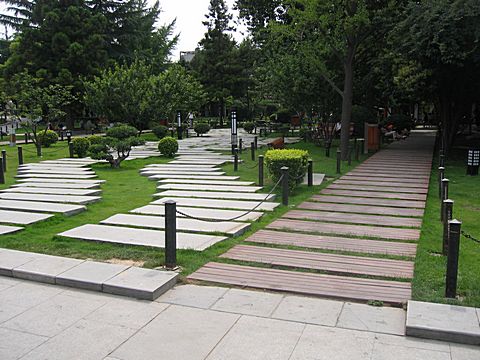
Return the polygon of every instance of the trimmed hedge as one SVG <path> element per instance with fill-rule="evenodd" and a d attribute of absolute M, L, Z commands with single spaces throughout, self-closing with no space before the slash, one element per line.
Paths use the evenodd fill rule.
<path fill-rule="evenodd" d="M 172 157 L 177 153 L 178 149 L 178 144 L 177 140 L 171 137 L 165 137 L 159 141 L 158 148 L 161 154 L 167 157 Z"/>
<path fill-rule="evenodd" d="M 210 131 L 210 127 L 208 124 L 204 123 L 199 123 L 194 126 L 194 130 L 197 134 L 198 135 L 196 136 L 201 135 L 208 133 Z"/>
<path fill-rule="evenodd" d="M 87 138 L 91 145 L 98 145 L 103 143 L 105 138 L 103 136 L 95 135 L 90 135 L 92 136 L 88 136 Z"/>
<path fill-rule="evenodd" d="M 152 131 L 158 139 L 161 139 L 165 137 L 167 133 L 168 129 L 167 127 L 162 125 L 158 125 L 153 128 Z"/>
<path fill-rule="evenodd" d="M 245 122 L 243 126 L 244 130 L 248 133 L 251 134 L 255 128 L 255 124 L 252 122 Z"/>
<path fill-rule="evenodd" d="M 58 141 L 58 135 L 55 131 L 49 130 L 45 132 L 42 131 L 39 135 L 39 143 L 44 147 L 49 147 Z"/>
<path fill-rule="evenodd" d="M 72 139 L 73 150 L 74 154 L 75 154 L 80 158 L 86 157 L 88 150 L 90 146 L 90 142 L 88 138 L 83 137 L 81 138 L 76 138 Z"/>
<path fill-rule="evenodd" d="M 307 171 L 309 154 L 308 151 L 297 149 L 276 149 L 274 150 L 268 150 L 265 155 L 265 163 L 272 179 L 275 183 L 281 178 L 281 168 L 285 166 L 289 168 L 289 187 L 292 191 L 297 185 L 302 183 L 305 175 Z"/>

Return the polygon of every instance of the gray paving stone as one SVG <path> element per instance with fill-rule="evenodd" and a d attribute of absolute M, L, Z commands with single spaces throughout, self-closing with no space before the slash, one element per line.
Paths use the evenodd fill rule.
<path fill-rule="evenodd" d="M 325 174 L 317 173 L 313 173 L 313 185 L 320 185 L 323 183 L 325 176 Z M 303 179 L 303 184 L 308 184 L 308 174 L 306 174 L 304 180 Z"/>
<path fill-rule="evenodd" d="M 345 304 L 339 318 L 337 326 L 343 328 L 369 331 L 379 333 L 384 333 L 398 335 L 405 335 L 405 319 L 406 315 L 404 310 L 402 309 L 386 307 L 375 307 L 364 304 L 346 303 Z"/>
<path fill-rule="evenodd" d="M 213 171 L 207 172 L 203 171 L 173 170 L 167 170 L 161 169 L 163 170 L 154 170 L 147 172 L 142 172 L 141 175 L 146 176 L 154 180 L 160 179 L 163 177 L 170 177 L 173 175 L 182 175 L 188 178 L 192 178 L 192 176 L 213 176 L 217 177 L 226 174 L 222 171 Z"/>
<path fill-rule="evenodd" d="M 258 291 L 251 291 L 232 288 L 227 292 L 213 305 L 211 309 L 247 315 L 250 315 L 266 317 L 270 317 L 274 311 L 283 299 L 283 295 L 278 294 L 266 293 Z"/>
<path fill-rule="evenodd" d="M 95 196 L 84 196 L 62 195 L 33 194 L 15 193 L 0 193 L 0 199 L 10 200 L 29 201 L 49 202 L 58 203 L 64 203 L 83 204 L 81 205 L 93 203 L 101 200 L 101 197 Z"/>
<path fill-rule="evenodd" d="M 122 359 L 138 359 L 147 360 L 174 359 L 203 360 L 224 336 L 238 319 L 238 315 L 172 305 L 112 353 L 111 357 Z"/>
<path fill-rule="evenodd" d="M 84 261 L 78 265 L 56 276 L 55 283 L 61 285 L 97 291 L 102 291 L 102 284 L 106 281 L 129 268 L 129 266 L 89 261 Z"/>
<path fill-rule="evenodd" d="M 274 199 L 276 195 L 272 194 L 270 195 L 262 193 L 250 193 L 226 192 L 204 191 L 192 191 L 170 190 L 159 193 L 153 195 L 155 196 L 182 197 L 202 198 L 225 199 L 248 200 L 255 200 L 262 201 L 264 200 L 269 201 Z"/>
<path fill-rule="evenodd" d="M 18 211 L 0 210 L 0 222 L 5 223 L 23 225 L 27 225 L 41 221 L 43 221 L 53 216 L 49 214 L 42 214 L 27 212 Z"/>
<path fill-rule="evenodd" d="M 430 339 L 449 341 L 475 345 L 480 345 L 480 326 L 478 317 L 475 308 L 466 307 L 443 304 L 438 304 L 414 301 L 409 301 L 407 311 L 406 334 L 410 336 L 420 337 Z"/>
<path fill-rule="evenodd" d="M 14 268 L 12 271 L 14 277 L 29 280 L 54 284 L 56 276 L 83 262 L 83 260 L 74 259 L 55 256 L 43 255 L 45 256 L 37 257 L 29 262 Z"/>
<path fill-rule="evenodd" d="M 123 295 L 148 300 L 154 300 L 174 286 L 177 280 L 178 273 L 170 271 L 162 271 L 146 269 L 134 267 L 130 267 L 130 268 L 120 273 L 103 283 L 103 291 L 110 294 Z"/>
<path fill-rule="evenodd" d="M 157 205 L 162 205 L 166 201 L 172 200 L 176 202 L 178 206 L 183 206 L 209 208 L 231 209 L 246 210 L 250 210 L 254 208 L 258 211 L 273 211 L 280 203 L 268 202 L 264 202 L 257 206 L 260 202 L 250 201 L 228 200 L 207 199 L 197 198 L 173 197 L 161 197 L 163 198 L 154 201 L 150 204 Z"/>
<path fill-rule="evenodd" d="M 297 296 L 285 296 L 273 313 L 272 318 L 320 325 L 335 326 L 343 306 L 343 303 L 339 301 L 327 300 L 316 298 L 312 298 Z"/>
<path fill-rule="evenodd" d="M 95 172 L 87 169 L 83 170 L 72 170 L 64 168 L 58 169 L 52 169 L 44 168 L 35 167 L 31 168 L 28 168 L 18 169 L 17 173 L 18 175 L 31 174 L 56 174 L 77 175 L 81 175 L 79 176 L 88 175 L 95 175 Z"/>
<path fill-rule="evenodd" d="M 61 213 L 67 216 L 71 216 L 77 214 L 86 210 L 86 207 L 81 205 L 75 205 L 52 203 L 47 202 L 29 201 L 1 200 L 0 200 L 0 209 L 15 210 L 20 210 L 38 212 L 46 212 Z"/>
<path fill-rule="evenodd" d="M 431 350 L 412 348 L 379 343 L 381 344 L 375 344 L 371 360 L 426 360 L 424 359 L 433 360 L 451 360 L 450 353 Z"/>
<path fill-rule="evenodd" d="M 28 182 L 51 183 L 68 184 L 69 187 L 70 185 L 71 184 L 87 184 L 98 185 L 105 182 L 105 180 L 95 179 L 77 179 L 73 178 L 69 179 L 53 178 L 22 178 L 24 179 L 19 179 L 16 181 L 21 182 Z"/>
<path fill-rule="evenodd" d="M 196 158 L 188 159 L 181 159 L 170 161 L 169 164 L 182 165 L 188 165 L 197 163 L 198 165 L 198 161 L 202 158 L 200 157 Z M 201 162 L 203 165 L 207 165 L 218 166 L 222 165 L 228 161 L 230 161 L 226 159 L 222 160 L 206 159 L 202 159 Z"/>
<path fill-rule="evenodd" d="M 0 275 L 13 276 L 12 270 L 17 267 L 21 266 L 36 259 L 45 256 L 40 254 L 19 251 L 7 249 L 2 249 L 0 252 Z"/>
<path fill-rule="evenodd" d="M 22 193 L 41 194 L 64 195 L 70 195 L 91 196 L 100 195 L 102 190 L 86 190 L 78 189 L 58 188 L 54 188 L 48 187 L 44 188 L 40 187 L 28 187 L 22 186 L 24 187 L 14 187 L 4 190 L 0 190 L 0 192 L 7 193 L 13 192 L 14 193 Z"/>
<path fill-rule="evenodd" d="M 187 218 L 177 218 L 177 231 L 188 231 L 204 233 L 221 233 L 233 236 L 238 236 L 242 234 L 250 228 L 249 224 L 234 222 L 209 222 L 189 219 Z M 112 225 L 119 225 L 141 227 L 156 229 L 165 229 L 165 218 L 160 216 L 150 216 L 126 214 L 116 214 L 100 222 L 101 224 Z M 204 216 L 208 215 L 208 209 L 204 214 Z"/>
<path fill-rule="evenodd" d="M 476 346 L 459 345 L 451 344 L 450 349 L 451 347 L 451 360 L 478 360 L 480 357 L 480 347 Z"/>
<path fill-rule="evenodd" d="M 24 355 L 44 342 L 49 339 L 46 337 L 40 336 L 5 328 L 0 328 L 0 359 L 5 360 L 15 360 L 19 359 Z"/>
<path fill-rule="evenodd" d="M 209 286 L 202 286 L 185 284 L 187 285 L 178 285 L 173 288 L 161 296 L 155 301 L 159 302 L 199 308 L 208 309 L 218 301 L 229 289 L 225 288 Z"/>
<path fill-rule="evenodd" d="M 262 187 L 254 186 L 239 186 L 217 185 L 211 184 L 210 182 L 206 182 L 206 183 L 202 185 L 198 184 L 174 184 L 176 183 L 158 185 L 157 190 L 182 190 L 205 191 L 210 191 L 233 192 L 240 192 L 253 193 L 262 189 Z"/>
<path fill-rule="evenodd" d="M 213 180 L 209 179 L 206 181 L 204 181 L 208 179 L 179 179 L 172 178 L 170 179 L 163 179 L 159 181 L 159 184 L 171 183 L 180 184 L 204 184 L 208 183 L 210 185 L 217 185 L 240 186 L 248 186 L 256 184 L 254 182 L 246 181 L 237 181 L 217 180 Z"/>
<path fill-rule="evenodd" d="M 142 170 L 157 169 L 169 168 L 176 169 L 183 169 L 201 171 L 215 171 L 211 169 L 217 169 L 216 165 L 210 165 L 201 163 L 200 165 L 197 161 L 197 163 L 187 165 L 183 164 L 172 164 L 172 162 L 168 162 L 170 163 L 162 164 L 150 164 L 145 166 Z"/>
<path fill-rule="evenodd" d="M 35 171 L 42 171 L 44 172 L 60 170 L 63 171 L 70 171 L 75 173 L 79 173 L 92 172 L 91 168 L 89 167 L 82 167 L 74 166 L 70 167 L 58 165 L 53 165 L 43 164 L 39 163 L 41 164 L 30 164 L 22 165 L 18 167 L 18 171 L 26 171 L 30 170 Z"/>
<path fill-rule="evenodd" d="M 229 221 L 234 218 L 237 221 L 254 221 L 260 218 L 264 214 L 261 212 L 253 211 L 246 214 L 246 211 L 242 210 L 230 210 L 207 208 L 198 208 L 177 206 L 177 210 L 187 215 L 204 219 L 213 219 Z M 130 211 L 130 213 L 165 216 L 165 208 L 161 205 L 147 205 Z M 186 217 L 182 214 L 176 214 L 180 218 Z M 205 223 L 209 225 L 214 223 L 206 221 Z"/>
<path fill-rule="evenodd" d="M 45 179 L 49 178 L 64 179 L 91 179 L 97 177 L 96 175 L 87 175 L 59 174 L 44 174 L 28 172 L 29 173 L 23 173 L 16 176 L 16 178 L 40 178 Z"/>
<path fill-rule="evenodd" d="M 57 235 L 90 241 L 105 242 L 123 244 L 164 248 L 165 234 L 163 231 L 146 229 L 141 229 L 121 227 L 90 224 L 86 224 L 59 234 Z M 216 243 L 227 239 L 224 237 L 211 235 L 183 233 L 179 232 L 177 235 L 177 249 L 191 249 L 201 251 Z"/>
<path fill-rule="evenodd" d="M 46 182 L 38 182 L 32 181 L 34 182 L 22 182 L 12 185 L 12 188 L 28 187 L 29 188 L 36 187 L 43 188 L 66 189 L 95 189 L 100 187 L 100 183 L 91 183 L 93 184 L 85 183 L 68 183 Z"/>
<path fill-rule="evenodd" d="M 5 225 L 0 225 L 0 235 L 10 234 L 19 231 L 24 229 L 22 227 Z"/>
<path fill-rule="evenodd" d="M 239 176 L 227 176 L 223 175 L 217 176 L 212 176 L 184 174 L 171 174 L 165 173 L 165 174 L 149 176 L 150 181 L 151 180 L 173 179 L 187 179 L 208 180 L 235 180 L 239 179 Z"/>

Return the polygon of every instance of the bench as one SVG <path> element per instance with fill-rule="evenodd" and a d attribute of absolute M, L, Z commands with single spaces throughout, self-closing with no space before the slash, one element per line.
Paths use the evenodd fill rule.
<path fill-rule="evenodd" d="M 283 149 L 285 145 L 284 140 L 283 138 L 278 138 L 268 143 L 268 147 L 272 149 Z"/>

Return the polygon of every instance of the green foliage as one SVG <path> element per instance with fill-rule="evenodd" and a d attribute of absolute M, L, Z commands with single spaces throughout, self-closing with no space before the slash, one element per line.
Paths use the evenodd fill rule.
<path fill-rule="evenodd" d="M 177 153 L 178 149 L 178 141 L 175 139 L 171 137 L 167 136 L 168 137 L 165 137 L 159 141 L 158 148 L 161 154 L 165 156 L 170 158 L 174 156 Z"/>
<path fill-rule="evenodd" d="M 243 125 L 244 130 L 248 133 L 251 134 L 255 128 L 255 126 L 254 122 L 245 122 Z"/>
<path fill-rule="evenodd" d="M 152 129 L 152 131 L 158 139 L 161 139 L 165 137 L 167 133 L 168 129 L 167 127 L 162 125 L 158 125 Z"/>
<path fill-rule="evenodd" d="M 403 114 L 395 114 L 391 116 L 386 120 L 386 123 L 390 123 L 393 124 L 394 129 L 398 131 L 402 131 L 404 129 L 410 130 L 414 127 L 414 123 L 412 119 L 408 116 Z"/>
<path fill-rule="evenodd" d="M 88 138 L 90 144 L 93 145 L 103 144 L 104 138 L 103 136 L 95 135 L 92 135 L 87 137 L 87 140 Z"/>
<path fill-rule="evenodd" d="M 39 144 L 44 147 L 49 147 L 54 144 L 58 141 L 58 135 L 55 131 L 49 130 L 45 130 L 47 131 L 42 131 L 38 138 L 39 140 Z"/>
<path fill-rule="evenodd" d="M 281 178 L 281 168 L 285 166 L 289 168 L 289 187 L 291 191 L 299 184 L 301 184 L 307 171 L 309 154 L 306 150 L 292 149 L 277 149 L 273 150 L 268 150 L 265 154 L 265 160 L 266 166 L 273 181 L 276 182 Z"/>
<path fill-rule="evenodd" d="M 86 156 L 88 152 L 90 146 L 90 142 L 88 138 L 83 137 L 81 138 L 76 138 L 72 139 L 73 151 L 79 158 L 82 158 Z"/>
<path fill-rule="evenodd" d="M 376 123 L 376 116 L 374 112 L 368 108 L 364 106 L 354 105 L 352 108 L 352 116 L 351 120 L 355 125 L 355 135 L 363 137 L 364 131 L 364 126 L 365 122 L 370 123 Z"/>
<path fill-rule="evenodd" d="M 107 137 L 114 138 L 120 140 L 125 140 L 129 138 L 136 137 L 138 131 L 135 127 L 126 125 L 117 125 L 107 130 L 106 135 Z"/>
<path fill-rule="evenodd" d="M 210 130 L 210 126 L 206 123 L 197 123 L 194 127 L 194 131 L 198 134 L 196 135 L 200 135 L 200 136 L 209 132 Z"/>

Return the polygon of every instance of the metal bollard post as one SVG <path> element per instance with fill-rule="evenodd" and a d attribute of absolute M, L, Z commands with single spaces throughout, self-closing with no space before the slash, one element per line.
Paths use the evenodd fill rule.
<path fill-rule="evenodd" d="M 22 146 L 20 146 L 16 149 L 18 149 L 18 159 L 19 165 L 23 165 L 24 161 L 23 163 L 23 150 Z"/>
<path fill-rule="evenodd" d="M 351 157 L 352 153 L 351 155 L 352 149 L 350 145 L 348 148 L 347 161 L 348 159 L 348 166 L 351 166 L 352 156 Z"/>
<path fill-rule="evenodd" d="M 235 172 L 238 171 L 238 150 L 236 147 L 234 150 L 234 170 Z"/>
<path fill-rule="evenodd" d="M 254 143 L 255 149 L 258 149 L 258 137 L 256 136 L 254 136 Z"/>
<path fill-rule="evenodd" d="M 444 179 L 442 180 L 441 193 L 441 221 L 444 221 L 444 200 L 448 199 L 448 187 L 449 179 Z"/>
<path fill-rule="evenodd" d="M 445 173 L 445 169 L 444 167 L 440 167 L 438 168 L 439 174 L 438 180 L 439 192 L 439 196 L 441 199 L 442 195 L 441 192 L 442 180 L 444 179 Z"/>
<path fill-rule="evenodd" d="M 68 144 L 69 150 L 69 154 L 70 158 L 73 158 L 74 157 L 73 142 L 69 142 Z"/>
<path fill-rule="evenodd" d="M 259 163 L 258 164 L 258 185 L 260 186 L 264 186 L 264 157 L 263 155 L 259 155 L 258 158 Z"/>
<path fill-rule="evenodd" d="M 7 154 L 6 150 L 2 150 L 1 153 L 2 153 L 3 167 L 3 171 L 6 172 L 7 172 Z"/>
<path fill-rule="evenodd" d="M 444 156 L 443 151 L 441 155 L 440 153 L 439 160 L 439 166 L 441 167 L 445 167 L 445 154 Z"/>
<path fill-rule="evenodd" d="M 239 140 L 239 153 L 242 154 L 243 148 L 243 140 L 241 137 Z"/>
<path fill-rule="evenodd" d="M 64 141 L 64 131 L 62 131 L 64 130 L 60 131 L 60 141 Z"/>
<path fill-rule="evenodd" d="M 3 160 L 0 156 L 0 184 L 5 184 L 5 178 L 3 168 Z"/>
<path fill-rule="evenodd" d="M 450 298 L 456 298 L 458 267 L 459 250 L 461 229 L 461 222 L 455 219 L 448 222 L 449 226 L 449 241 L 447 261 L 446 284 L 445 297 Z"/>
<path fill-rule="evenodd" d="M 251 142 L 251 160 L 254 161 L 255 161 L 255 146 L 254 142 Z"/>
<path fill-rule="evenodd" d="M 165 205 L 165 267 L 168 269 L 172 269 L 176 268 L 176 202 L 172 200 L 169 200 L 164 203 Z"/>
<path fill-rule="evenodd" d="M 289 168 L 285 166 L 281 168 L 281 172 L 283 177 L 282 180 L 282 204 L 284 205 L 288 205 L 289 189 Z"/>
<path fill-rule="evenodd" d="M 309 187 L 313 186 L 313 160 L 311 159 L 308 160 L 307 178 L 307 183 Z"/>
<path fill-rule="evenodd" d="M 448 227 L 448 222 L 452 220 L 453 218 L 453 207 L 454 201 L 449 199 L 447 199 L 443 201 L 444 210 L 443 233 L 443 244 L 442 249 L 443 255 L 447 255 L 448 251 L 449 236 Z"/>
<path fill-rule="evenodd" d="M 336 173 L 339 174 L 341 173 L 341 150 L 339 149 L 337 149 L 337 164 Z"/>
<path fill-rule="evenodd" d="M 358 146 L 358 142 L 356 137 L 355 139 L 355 161 L 359 161 L 359 151 L 360 147 Z"/>

